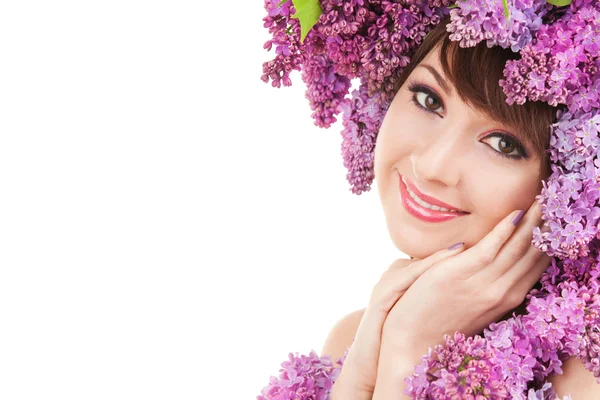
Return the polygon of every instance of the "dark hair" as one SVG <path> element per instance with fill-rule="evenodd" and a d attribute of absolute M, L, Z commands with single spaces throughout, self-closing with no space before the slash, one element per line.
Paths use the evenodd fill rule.
<path fill-rule="evenodd" d="M 485 41 L 471 48 L 460 48 L 459 42 L 450 40 L 446 27 L 450 19 L 446 18 L 426 36 L 395 84 L 396 93 L 414 69 L 436 46 L 440 46 L 440 61 L 445 76 L 455 88 L 458 95 L 463 101 L 490 118 L 508 126 L 515 131 L 530 144 L 542 160 L 539 177 L 541 186 L 541 179 L 546 179 L 550 173 L 550 161 L 547 151 L 550 140 L 550 124 L 556 122 L 556 110 L 566 107 L 562 105 L 554 107 L 543 101 L 528 101 L 521 105 L 516 104 L 508 105 L 502 88 L 499 84 L 499 80 L 504 78 L 503 72 L 506 61 L 520 58 L 519 54 L 499 46 L 488 48 Z"/>

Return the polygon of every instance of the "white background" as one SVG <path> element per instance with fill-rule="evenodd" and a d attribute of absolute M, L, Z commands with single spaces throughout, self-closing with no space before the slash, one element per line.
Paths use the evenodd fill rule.
<path fill-rule="evenodd" d="M 388 236 L 375 185 L 359 197 L 350 192 L 340 154 L 341 122 L 329 130 L 314 127 L 299 72 L 292 73 L 293 87 L 277 89 L 261 81 L 262 64 L 274 56 L 262 48 L 269 35 L 261 19 L 266 15 L 262 1 L 153 1 L 105 0 L 101 2 L 63 1 L 6 1 L 0 9 L 0 399 L 32 399 L 254 399 L 291 352 L 319 352 L 330 329 L 343 315 L 366 306 L 372 286 L 392 261 L 402 256 Z"/>

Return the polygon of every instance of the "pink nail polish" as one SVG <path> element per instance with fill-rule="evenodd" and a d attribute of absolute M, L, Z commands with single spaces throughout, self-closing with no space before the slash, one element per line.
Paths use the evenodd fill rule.
<path fill-rule="evenodd" d="M 452 250 L 457 249 L 464 245 L 464 242 L 461 242 L 457 243 L 449 247 L 448 250 Z"/>
<path fill-rule="evenodd" d="M 525 211 L 524 210 L 520 210 L 514 218 L 512 222 L 515 226 L 521 221 L 525 213 Z"/>

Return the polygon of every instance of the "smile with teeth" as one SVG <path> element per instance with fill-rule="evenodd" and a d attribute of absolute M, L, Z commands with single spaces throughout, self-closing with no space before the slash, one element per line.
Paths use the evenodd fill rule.
<path fill-rule="evenodd" d="M 415 193 L 411 191 L 407 184 L 406 188 L 409 194 L 409 195 L 416 203 L 425 208 L 431 209 L 436 211 L 451 212 L 459 213 L 462 211 L 457 210 L 453 210 L 442 207 L 436 206 L 437 205 L 432 205 L 419 198 Z"/>

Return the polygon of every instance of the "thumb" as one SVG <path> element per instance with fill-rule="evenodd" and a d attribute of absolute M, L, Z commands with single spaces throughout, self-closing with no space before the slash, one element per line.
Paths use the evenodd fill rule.
<path fill-rule="evenodd" d="M 465 247 L 463 242 L 450 246 L 449 248 L 440 250 L 421 260 L 415 261 L 411 264 L 411 271 L 414 275 L 414 280 L 415 280 L 426 271 L 431 268 L 436 264 L 443 260 L 451 257 L 457 255 L 463 251 Z"/>

